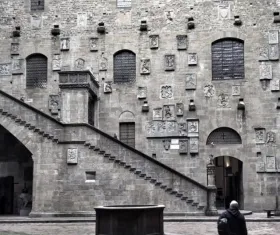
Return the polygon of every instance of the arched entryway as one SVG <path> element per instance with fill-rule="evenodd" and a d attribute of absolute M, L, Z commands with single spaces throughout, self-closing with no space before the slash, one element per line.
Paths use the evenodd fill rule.
<path fill-rule="evenodd" d="M 0 170 L 0 215 L 28 215 L 32 208 L 32 195 L 33 173 L 33 162 L 30 151 L 14 136 L 9 132 L 2 126 L 0 125 Z"/>
<path fill-rule="evenodd" d="M 233 157 L 227 156 L 220 156 L 215 158 L 215 164 L 216 168 L 215 177 L 215 183 L 217 188 L 216 201 L 216 205 L 218 209 L 228 208 L 231 201 L 234 200 L 238 201 L 242 208 L 243 202 L 243 166 L 243 162 Z"/>

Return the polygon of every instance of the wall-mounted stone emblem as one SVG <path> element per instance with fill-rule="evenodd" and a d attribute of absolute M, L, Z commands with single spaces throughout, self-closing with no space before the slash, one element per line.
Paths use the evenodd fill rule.
<path fill-rule="evenodd" d="M 90 38 L 89 41 L 89 45 L 90 51 L 94 52 L 98 51 L 98 38 L 94 37 L 96 38 Z"/>
<path fill-rule="evenodd" d="M 99 70 L 102 71 L 106 71 L 107 69 L 108 64 L 108 60 L 109 59 L 105 58 L 104 52 L 101 53 L 101 54 L 99 66 Z"/>
<path fill-rule="evenodd" d="M 104 93 L 112 93 L 112 82 L 110 81 L 106 82 L 104 82 Z"/>
<path fill-rule="evenodd" d="M 277 30 L 270 30 L 269 33 L 268 37 L 269 41 L 269 44 L 278 44 L 279 42 L 279 38 L 278 40 L 279 36 L 279 31 Z"/>
<path fill-rule="evenodd" d="M 231 15 L 231 11 L 230 4 L 224 1 L 222 3 L 218 5 L 218 19 L 230 19 Z"/>
<path fill-rule="evenodd" d="M 61 51 L 66 51 L 70 50 L 70 39 L 68 38 L 61 38 L 61 42 L 60 47 Z"/>
<path fill-rule="evenodd" d="M 175 69 L 175 55 L 167 54 L 169 55 L 165 55 L 165 70 L 168 71 L 174 71 Z"/>
<path fill-rule="evenodd" d="M 240 85 L 233 85 L 232 88 L 232 96 L 240 96 L 241 92 L 241 88 Z"/>
<path fill-rule="evenodd" d="M 68 150 L 67 148 L 67 164 L 78 164 L 78 149 L 73 148 L 69 148 Z"/>
<path fill-rule="evenodd" d="M 84 27 L 88 26 L 87 25 L 87 13 L 83 12 L 84 13 L 77 13 L 77 26 Z"/>
<path fill-rule="evenodd" d="M 153 120 L 160 120 L 160 122 L 163 118 L 162 113 L 162 108 L 157 108 L 153 109 Z"/>
<path fill-rule="evenodd" d="M 275 156 L 266 156 L 266 172 L 275 172 L 276 170 L 276 160 Z"/>
<path fill-rule="evenodd" d="M 215 89 L 213 85 L 209 84 L 207 85 L 205 85 L 204 89 L 204 93 L 205 97 L 209 98 L 213 96 L 214 96 L 215 92 Z"/>
<path fill-rule="evenodd" d="M 271 132 L 267 132 L 266 143 L 270 145 L 272 145 L 276 143 L 276 134 L 274 132 L 270 131 Z"/>
<path fill-rule="evenodd" d="M 271 88 L 271 91 L 280 91 L 280 80 L 278 79 L 275 79 L 271 80 L 270 84 Z"/>
<path fill-rule="evenodd" d="M 261 172 L 259 173 L 264 172 L 265 172 L 265 163 L 263 162 L 258 162 L 256 168 L 257 168 L 257 172 Z"/>
<path fill-rule="evenodd" d="M 182 103 L 176 103 L 176 115 L 179 116 L 183 116 L 184 114 L 184 104 Z"/>
<path fill-rule="evenodd" d="M 5 63 L 7 64 L 0 64 L 0 76 L 12 75 L 11 74 L 11 64 L 9 63 Z"/>
<path fill-rule="evenodd" d="M 186 139 L 180 139 L 179 142 L 179 153 L 182 154 L 187 154 L 188 152 L 188 140 Z"/>
<path fill-rule="evenodd" d="M 180 50 L 186 50 L 188 46 L 187 37 L 187 35 L 178 35 L 176 36 L 177 40 L 177 49 Z"/>
<path fill-rule="evenodd" d="M 265 129 L 263 128 L 259 128 L 255 129 L 255 132 L 256 144 L 264 144 L 266 141 Z"/>
<path fill-rule="evenodd" d="M 187 123 L 185 122 L 181 123 L 178 123 L 178 126 L 179 136 L 187 136 L 188 132 L 187 134 Z"/>
<path fill-rule="evenodd" d="M 260 80 L 266 79 L 267 80 L 271 80 L 273 78 L 272 69 L 272 65 L 267 63 L 262 62 L 260 65 Z"/>
<path fill-rule="evenodd" d="M 147 87 L 138 87 L 138 93 L 137 98 L 139 99 L 143 99 L 147 98 Z"/>
<path fill-rule="evenodd" d="M 158 49 L 159 45 L 159 35 L 150 35 L 149 40 L 150 38 L 150 49 Z"/>
<path fill-rule="evenodd" d="M 11 43 L 11 55 L 19 55 L 19 43 Z"/>
<path fill-rule="evenodd" d="M 57 71 L 61 70 L 61 62 L 62 64 L 61 55 L 59 54 L 54 54 L 53 57 L 52 68 L 53 66 L 53 71 Z"/>
<path fill-rule="evenodd" d="M 229 102 L 229 95 L 225 94 L 226 93 L 221 93 L 218 97 L 218 107 L 221 108 L 228 108 L 230 107 Z"/>
<path fill-rule="evenodd" d="M 42 26 L 42 18 L 41 16 L 33 15 L 31 17 L 31 25 L 32 29 L 40 29 Z"/>
<path fill-rule="evenodd" d="M 188 65 L 197 65 L 198 63 L 198 58 L 196 53 L 189 53 L 188 56 Z"/>
<path fill-rule="evenodd" d="M 199 151 L 199 143 L 198 138 L 193 137 L 189 139 L 190 147 L 190 153 L 198 153 Z"/>
<path fill-rule="evenodd" d="M 49 101 L 48 106 L 50 111 L 52 115 L 58 115 L 60 110 L 61 110 L 61 96 L 59 95 L 49 95 Z"/>
<path fill-rule="evenodd" d="M 13 59 L 12 64 L 12 74 L 14 75 L 19 74 L 23 74 L 24 72 L 24 59 Z"/>
<path fill-rule="evenodd" d="M 151 64 L 150 59 L 141 59 L 140 64 L 140 74 L 144 75 L 149 74 L 150 74 L 151 66 Z"/>
<path fill-rule="evenodd" d="M 178 136 L 178 123 L 174 121 L 150 121 L 149 123 L 148 121 L 146 127 L 147 137 L 167 137 Z"/>
<path fill-rule="evenodd" d="M 175 105 L 164 105 L 163 108 L 163 120 L 170 121 L 176 120 L 175 119 Z"/>
<path fill-rule="evenodd" d="M 279 60 L 279 45 L 277 44 L 270 44 L 269 47 L 269 60 Z"/>
<path fill-rule="evenodd" d="M 85 67 L 85 60 L 81 58 L 78 58 L 75 62 L 75 69 L 78 70 L 83 70 Z"/>
<path fill-rule="evenodd" d="M 261 47 L 259 50 L 259 61 L 268 61 L 269 59 L 269 52 L 268 47 Z"/>
<path fill-rule="evenodd" d="M 197 85 L 197 79 L 196 74 L 186 74 L 186 90 L 195 90 Z"/>
<path fill-rule="evenodd" d="M 165 150 L 168 151 L 170 148 L 171 140 L 170 139 L 167 139 L 163 140 L 163 145 Z"/>
<path fill-rule="evenodd" d="M 173 87 L 170 85 L 162 85 L 161 87 L 160 98 L 165 99 L 169 99 L 173 98 Z"/>
<path fill-rule="evenodd" d="M 191 136 L 197 136 L 199 132 L 199 121 L 197 120 L 189 120 L 187 121 L 188 127 L 188 135 Z"/>

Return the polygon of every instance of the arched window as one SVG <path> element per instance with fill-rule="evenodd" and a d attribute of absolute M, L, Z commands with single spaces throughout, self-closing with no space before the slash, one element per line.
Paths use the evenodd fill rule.
<path fill-rule="evenodd" d="M 31 6 L 31 10 L 44 10 L 44 0 L 31 0 L 30 2 Z"/>
<path fill-rule="evenodd" d="M 117 2 L 117 7 L 120 8 L 127 8 L 131 7 L 131 0 L 116 0 Z"/>
<path fill-rule="evenodd" d="M 41 88 L 46 87 L 47 81 L 47 57 L 41 54 L 34 54 L 27 57 L 26 62 L 26 87 L 29 88 L 33 88 L 37 87 Z"/>
<path fill-rule="evenodd" d="M 208 145 L 211 144 L 242 144 L 242 141 L 240 135 L 234 130 L 230 128 L 225 127 L 221 127 L 221 128 L 216 129 L 209 134 L 211 135 L 208 136 L 206 144 Z"/>
<path fill-rule="evenodd" d="M 242 40 L 238 39 L 227 38 L 216 41 L 212 43 L 212 79 L 215 80 L 244 79 L 244 43 Z"/>
<path fill-rule="evenodd" d="M 133 52 L 125 50 L 126 51 L 121 51 L 116 53 L 114 56 L 114 82 L 117 83 L 123 83 L 134 82 L 136 78 L 136 56 Z"/>

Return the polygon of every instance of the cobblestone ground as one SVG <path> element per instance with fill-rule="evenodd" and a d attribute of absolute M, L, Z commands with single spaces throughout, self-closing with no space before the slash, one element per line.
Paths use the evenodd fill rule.
<path fill-rule="evenodd" d="M 95 223 L 43 223 L 41 224 L 0 224 L 0 235 L 95 235 Z M 170 222 L 166 222 L 164 228 L 165 226 L 165 233 L 169 235 L 177 234 L 179 235 L 183 234 L 188 235 L 217 235 L 216 227 L 216 223 L 212 222 L 184 222 L 180 223 Z M 279 234 L 280 228 L 280 222 L 248 222 L 247 225 L 249 231 L 248 235 L 274 235 Z"/>

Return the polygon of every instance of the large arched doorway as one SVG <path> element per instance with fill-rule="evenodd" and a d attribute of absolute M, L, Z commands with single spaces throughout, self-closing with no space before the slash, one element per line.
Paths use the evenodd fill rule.
<path fill-rule="evenodd" d="M 217 188 L 216 201 L 216 205 L 218 209 L 228 208 L 231 201 L 234 200 L 238 201 L 241 208 L 243 205 L 243 184 L 242 180 L 243 166 L 243 162 L 233 157 L 227 156 L 221 156 L 216 158 L 215 159 L 216 170 L 215 175 L 215 183 Z"/>
<path fill-rule="evenodd" d="M 33 162 L 30 151 L 16 138 L 2 126 L 0 124 L 0 193 L 0 215 L 28 215 L 31 210 L 32 206 L 32 195 L 33 173 Z"/>

